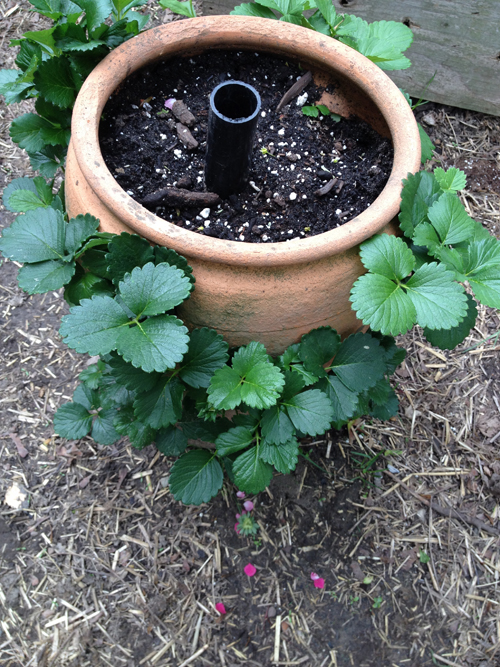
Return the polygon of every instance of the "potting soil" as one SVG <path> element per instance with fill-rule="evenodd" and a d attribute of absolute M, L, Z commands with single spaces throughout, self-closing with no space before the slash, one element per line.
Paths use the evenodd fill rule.
<path fill-rule="evenodd" d="M 305 115 L 301 107 L 313 105 L 323 92 L 312 82 L 277 113 L 277 107 L 282 97 L 305 72 L 296 65 L 271 56 L 251 52 L 214 51 L 189 58 L 178 58 L 143 69 L 125 81 L 107 102 L 100 125 L 101 150 L 108 167 L 117 181 L 133 198 L 141 203 L 153 193 L 175 187 L 186 197 L 186 202 L 146 204 L 154 213 L 168 221 L 197 233 L 228 240 L 258 243 L 285 241 L 320 234 L 342 225 L 366 209 L 383 190 L 392 167 L 393 151 L 390 141 L 380 136 L 366 123 L 355 117 L 338 121 L 332 116 L 319 115 L 315 118 Z M 211 205 L 190 201 L 191 193 L 204 193 L 204 162 L 210 93 L 218 83 L 232 79 L 246 82 L 258 89 L 262 104 L 253 152 L 251 174 L 245 190 Z M 195 118 L 186 121 L 190 135 L 187 140 L 196 148 L 186 146 L 173 111 L 165 106 L 171 107 L 174 100 L 182 101 Z"/>

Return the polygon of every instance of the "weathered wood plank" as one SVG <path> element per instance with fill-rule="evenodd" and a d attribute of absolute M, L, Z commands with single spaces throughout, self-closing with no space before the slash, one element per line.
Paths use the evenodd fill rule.
<path fill-rule="evenodd" d="M 376 20 L 393 20 L 405 22 L 414 32 L 414 42 L 406 54 L 412 62 L 412 67 L 407 70 L 388 73 L 395 82 L 412 96 L 464 108 L 500 115 L 500 0 L 332 0 L 339 13 L 352 13 L 370 22 Z M 240 4 L 237 0 L 204 0 L 204 14 L 228 14 L 235 5 Z M 434 80 L 425 88 L 434 74 Z"/>

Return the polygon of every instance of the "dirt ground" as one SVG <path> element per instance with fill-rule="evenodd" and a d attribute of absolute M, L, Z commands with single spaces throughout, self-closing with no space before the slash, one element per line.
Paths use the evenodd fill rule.
<path fill-rule="evenodd" d="M 0 665 L 7 667 L 177 667 L 299 665 L 309 667 L 416 667 L 431 665 L 497 667 L 500 663 L 500 357 L 500 320 L 492 310 L 483 307 L 471 336 L 453 353 L 430 348 L 418 329 L 398 340 L 409 352 L 396 377 L 401 404 L 398 417 L 386 423 L 363 419 L 346 430 L 303 443 L 310 461 L 302 460 L 293 476 L 276 476 L 267 491 L 254 499 L 259 531 L 254 539 L 238 536 L 234 529 L 235 515 L 241 508 L 229 484 L 218 499 L 199 507 L 184 507 L 172 499 L 167 486 L 171 462 L 152 447 L 137 452 L 124 440 L 105 448 L 87 439 L 67 442 L 53 435 L 51 421 L 56 408 L 71 397 L 77 374 L 89 361 L 65 347 L 57 334 L 61 315 L 68 310 L 60 292 L 28 297 L 16 286 L 17 265 L 2 260 L 0 281 Z M 500 235 L 500 118 L 429 103 L 418 112 L 437 147 L 435 164 L 462 167 L 469 177 L 463 200 L 470 214 Z M 13 67 L 14 50 L 6 48 L 10 39 L 41 24 L 36 14 L 27 15 L 25 1 L 0 0 L 0 67 Z M 0 187 L 29 171 L 26 158 L 8 139 L 11 118 L 27 111 L 28 102 L 8 108 L 0 101 Z M 314 588 L 311 571 L 325 579 L 325 589 Z M 6 494 L 19 496 L 19 510 L 4 502 Z M 0 208 L 0 226 L 11 224 L 12 215 Z M 251 561 L 257 572 L 251 579 L 242 570 Z M 223 601 L 228 614 L 219 615 L 214 606 Z M 160 11 L 156 20 L 171 20 L 167 12 Z"/>

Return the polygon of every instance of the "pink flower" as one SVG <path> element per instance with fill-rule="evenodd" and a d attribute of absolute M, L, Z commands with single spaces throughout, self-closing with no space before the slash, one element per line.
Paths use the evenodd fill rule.
<path fill-rule="evenodd" d="M 250 577 L 254 576 L 256 572 L 256 568 L 250 563 L 249 563 L 245 566 L 244 570 L 245 574 Z"/>
<path fill-rule="evenodd" d="M 176 101 L 176 99 L 174 98 L 170 98 L 166 100 L 164 104 L 165 108 L 172 109 L 173 105 Z"/>
<path fill-rule="evenodd" d="M 248 513 L 254 509 L 254 504 L 252 501 L 248 500 L 243 503 L 243 506 Z"/>
<path fill-rule="evenodd" d="M 238 491 L 236 494 L 237 498 L 242 499 L 246 497 L 246 496 L 245 492 L 242 491 Z"/>
<path fill-rule="evenodd" d="M 225 607 L 223 603 L 220 602 L 215 604 L 215 608 L 219 613 L 219 614 L 223 615 L 227 613 Z"/>
<path fill-rule="evenodd" d="M 311 578 L 314 582 L 314 586 L 317 588 L 323 589 L 325 585 L 325 583 L 324 579 L 319 577 L 319 575 L 313 572 L 311 572 Z"/>
<path fill-rule="evenodd" d="M 235 522 L 234 528 L 238 535 L 240 534 L 238 521 L 236 524 Z"/>

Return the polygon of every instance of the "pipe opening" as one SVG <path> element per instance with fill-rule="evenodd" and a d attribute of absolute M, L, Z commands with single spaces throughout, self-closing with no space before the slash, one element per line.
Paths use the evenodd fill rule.
<path fill-rule="evenodd" d="M 251 119 L 258 111 L 260 107 L 260 97 L 256 90 L 251 86 L 241 82 L 229 81 L 221 84 L 214 89 L 211 96 L 211 105 L 215 113 L 221 116 L 228 122 L 243 122 Z"/>

